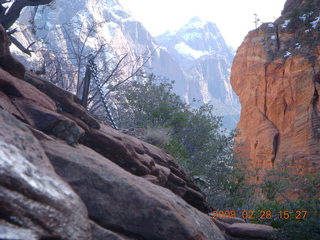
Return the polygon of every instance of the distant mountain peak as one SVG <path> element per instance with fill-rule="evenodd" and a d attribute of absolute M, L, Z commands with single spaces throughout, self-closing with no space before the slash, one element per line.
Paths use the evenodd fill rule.
<path fill-rule="evenodd" d="M 196 16 L 195 17 L 191 18 L 189 22 L 190 23 L 204 23 L 209 22 L 202 17 Z"/>
<path fill-rule="evenodd" d="M 192 18 L 191 19 L 186 25 L 184 25 L 181 29 L 181 30 L 186 29 L 201 29 L 206 28 L 206 26 L 210 25 L 216 28 L 216 24 L 211 21 L 203 18 L 203 17 L 196 16 Z"/>
<path fill-rule="evenodd" d="M 167 31 L 157 36 L 158 37 L 162 36 L 170 37 L 182 32 L 190 29 L 194 30 L 199 29 L 203 29 L 207 27 L 205 26 L 211 25 L 215 28 L 217 29 L 216 25 L 213 22 L 206 19 L 202 17 L 197 16 L 193 16 L 186 24 L 179 28 L 167 30 Z"/>
<path fill-rule="evenodd" d="M 192 19 L 188 22 L 191 23 L 202 22 L 206 22 L 203 18 L 198 16 L 193 16 L 195 17 L 191 18 Z"/>
<path fill-rule="evenodd" d="M 230 75 L 230 69 L 233 57 L 233 54 L 225 42 L 224 39 L 215 23 L 196 16 L 177 31 L 168 31 L 156 38 L 157 42 L 166 48 L 169 53 L 180 66 L 184 73 L 187 80 L 187 90 L 183 95 L 189 104 L 194 99 L 200 100 L 203 103 L 211 102 L 215 104 L 217 114 L 225 116 L 225 120 L 224 124 L 230 128 L 234 128 L 235 123 L 238 119 L 239 107 L 239 102 L 230 85 L 229 79 Z"/>

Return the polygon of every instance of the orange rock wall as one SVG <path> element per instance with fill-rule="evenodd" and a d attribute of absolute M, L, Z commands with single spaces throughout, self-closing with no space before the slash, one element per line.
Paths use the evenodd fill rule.
<path fill-rule="evenodd" d="M 242 108 L 240 121 L 237 127 L 241 134 L 236 138 L 240 144 L 237 148 L 239 157 L 246 160 L 250 160 L 253 166 L 264 169 L 270 169 L 280 163 L 288 162 L 293 165 L 294 169 L 299 173 L 319 172 L 320 168 L 320 107 L 319 103 L 320 83 L 320 45 L 306 54 L 295 53 L 288 57 L 284 57 L 281 52 L 287 43 L 294 38 L 294 33 L 279 32 L 279 42 L 270 40 L 274 38 L 276 30 L 272 30 L 266 23 L 260 28 L 249 33 L 238 50 L 232 67 L 231 80 L 232 86 L 240 98 Z"/>

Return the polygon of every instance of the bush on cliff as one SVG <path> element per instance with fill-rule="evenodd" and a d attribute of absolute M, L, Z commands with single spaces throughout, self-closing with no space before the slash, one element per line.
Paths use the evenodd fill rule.
<path fill-rule="evenodd" d="M 270 225 L 280 230 L 275 235 L 273 239 L 292 240 L 313 240 L 320 239 L 320 195 L 319 191 L 320 185 L 320 174 L 302 175 L 300 176 L 288 173 L 289 166 L 285 163 L 285 167 L 274 169 L 267 172 L 264 180 L 259 186 L 263 195 L 264 199 L 256 204 L 253 208 L 256 216 L 251 222 L 266 224 Z M 295 199 L 294 197 L 295 191 L 290 191 L 291 196 L 290 199 L 287 195 L 289 189 L 300 189 Z M 269 210 L 271 214 L 267 217 L 261 218 L 261 212 L 265 212 Z"/>
<path fill-rule="evenodd" d="M 213 112 L 214 108 L 211 104 L 205 104 L 197 108 L 193 108 L 189 105 L 183 102 L 180 97 L 173 93 L 173 83 L 150 74 L 148 79 L 144 82 L 140 81 L 134 81 L 122 89 L 122 94 L 119 94 L 117 108 L 113 108 L 113 115 L 117 125 L 121 128 L 144 128 L 146 133 L 145 139 L 151 143 L 159 146 L 175 157 L 185 168 L 187 172 L 191 173 L 203 188 L 214 206 L 223 205 L 226 201 L 226 186 L 230 187 L 231 180 L 228 177 L 232 175 L 233 157 L 233 143 L 234 133 L 229 133 L 222 128 L 222 124 L 221 117 L 216 116 Z M 157 131 L 159 135 L 155 137 Z"/>

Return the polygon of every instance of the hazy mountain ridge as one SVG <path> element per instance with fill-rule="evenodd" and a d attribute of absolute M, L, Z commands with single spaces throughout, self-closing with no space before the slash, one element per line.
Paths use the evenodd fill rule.
<path fill-rule="evenodd" d="M 216 25 L 214 23 L 205 21 L 198 17 L 194 17 L 187 24 L 177 31 L 169 31 L 161 35 L 156 38 L 159 44 L 165 47 L 171 55 L 179 64 L 183 70 L 188 82 L 188 86 L 186 96 L 187 101 L 191 103 L 193 99 L 199 100 L 204 103 L 212 102 L 217 109 L 217 113 L 224 116 L 228 115 L 226 120 L 229 126 L 237 122 L 240 107 L 238 99 L 231 87 L 230 82 L 230 70 L 233 58 L 233 51 L 227 45 Z"/>
<path fill-rule="evenodd" d="M 199 19 L 195 18 L 174 35 L 167 35 L 171 42 L 167 47 L 159 37 L 156 41 L 144 27 L 142 23 L 135 20 L 127 9 L 123 7 L 115 0 L 110 1 L 102 0 L 80 0 L 76 5 L 62 0 L 57 0 L 53 5 L 27 9 L 20 18 L 20 28 L 29 42 L 36 41 L 35 49 L 46 48 L 57 51 L 70 48 L 67 41 L 68 36 L 64 36 L 61 30 L 67 22 L 80 23 L 87 27 L 93 22 L 102 23 L 101 31 L 95 34 L 90 40 L 92 47 L 96 44 L 96 39 L 100 38 L 109 43 L 118 55 L 128 54 L 129 62 L 133 62 L 141 56 L 152 56 L 145 66 L 145 70 L 175 81 L 174 92 L 190 103 L 195 99 L 206 103 L 210 101 L 215 105 L 219 115 L 235 115 L 236 119 L 232 120 L 231 128 L 235 126 L 239 109 L 238 103 L 229 83 L 229 70 L 233 57 L 214 23 L 204 23 Z M 40 64 L 44 58 L 43 54 L 38 53 L 24 63 L 34 69 L 40 68 Z M 182 39 L 181 44 L 177 46 L 176 39 Z M 177 50 L 171 51 L 174 42 Z M 17 55 L 22 55 L 17 51 L 13 51 Z M 105 59 L 112 57 L 106 54 Z M 30 26 L 25 31 L 25 25 Z M 158 42 L 165 47 L 159 46 Z M 191 51 L 190 55 L 186 50 Z M 67 14 L 64 9 L 68 9 Z"/>

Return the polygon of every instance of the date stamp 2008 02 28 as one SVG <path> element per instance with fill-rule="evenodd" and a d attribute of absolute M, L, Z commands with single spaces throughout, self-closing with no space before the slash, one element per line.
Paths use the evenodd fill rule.
<path fill-rule="evenodd" d="M 303 211 L 299 210 L 295 211 L 283 211 L 273 212 L 270 210 L 261 210 L 259 211 L 242 211 L 239 216 L 236 211 L 214 211 L 209 213 L 209 216 L 211 216 L 211 218 L 218 219 L 230 219 L 234 218 L 251 219 L 271 219 L 275 217 L 277 217 L 280 219 L 305 219 L 307 215 L 307 211 L 303 210 Z"/>

